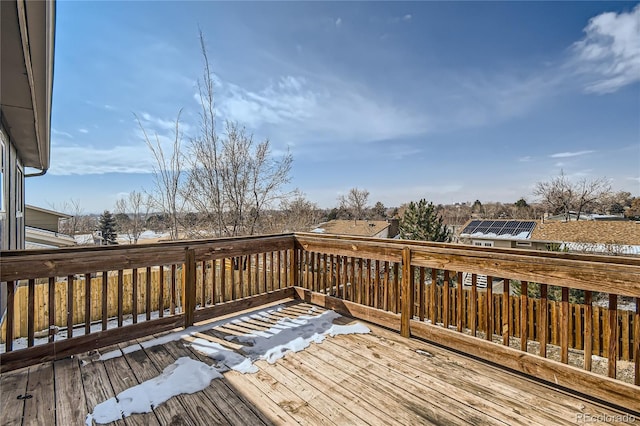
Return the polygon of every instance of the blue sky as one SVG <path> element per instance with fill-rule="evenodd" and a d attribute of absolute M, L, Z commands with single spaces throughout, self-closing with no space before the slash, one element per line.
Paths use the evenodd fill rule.
<path fill-rule="evenodd" d="M 58 2 L 52 130 L 51 168 L 44 177 L 27 179 L 27 203 L 54 208 L 73 198 L 89 213 L 113 208 L 116 200 L 134 190 L 152 189 L 151 157 L 134 118 L 137 113 L 147 130 L 169 137 L 177 113 L 181 108 L 186 140 L 198 126 L 197 80 L 202 76 L 202 59 L 199 51 L 198 26 L 205 36 L 215 76 L 217 117 L 243 123 L 259 140 L 269 138 L 275 156 L 289 148 L 294 157 L 291 185 L 322 207 L 337 206 L 337 197 L 353 187 L 369 189 L 371 205 L 379 200 L 389 207 L 424 197 L 439 204 L 472 200 L 514 202 L 521 197 L 534 201 L 533 184 L 557 175 L 562 170 L 573 179 L 607 176 L 615 189 L 640 194 L 640 6 L 634 2 L 406 2 L 326 2 Z"/>

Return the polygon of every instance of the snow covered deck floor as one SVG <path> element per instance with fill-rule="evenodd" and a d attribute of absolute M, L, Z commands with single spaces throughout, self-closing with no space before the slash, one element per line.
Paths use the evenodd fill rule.
<path fill-rule="evenodd" d="M 373 425 L 458 424 L 582 424 L 586 421 L 601 420 L 607 423 L 633 419 L 621 411 L 556 389 L 490 365 L 414 339 L 404 339 L 398 334 L 367 323 L 370 334 L 352 334 L 326 338 L 321 344 L 313 343 L 301 352 L 290 353 L 273 364 L 257 360 L 258 372 L 245 374 L 231 370 L 224 373 L 223 378 L 213 380 L 204 391 L 174 397 L 145 414 L 135 414 L 111 424 L 128 425 L 170 425 L 216 424 L 258 425 L 263 424 L 369 424 Z M 123 355 L 109 358 L 104 355 L 114 347 L 101 350 L 103 361 L 94 353 L 42 364 L 3 374 L 0 380 L 0 410 L 3 424 L 81 425 L 96 405 L 135 385 L 156 377 L 179 358 L 185 356 L 210 364 L 214 361 L 186 344 L 191 337 L 133 351 L 125 350 Z M 229 323 L 206 332 L 211 341 L 224 342 L 226 337 L 246 334 L 256 330 L 268 330 L 279 318 L 321 314 L 325 309 L 298 302 L 287 302 L 285 308 L 257 320 Z M 357 321 L 342 317 L 333 323 L 350 324 Z M 126 348 L 137 342 L 129 342 L 118 347 Z"/>

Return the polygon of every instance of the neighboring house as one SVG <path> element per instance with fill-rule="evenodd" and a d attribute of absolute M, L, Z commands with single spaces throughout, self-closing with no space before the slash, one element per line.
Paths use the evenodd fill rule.
<path fill-rule="evenodd" d="M 320 224 L 310 232 L 320 233 L 346 235 L 370 237 L 383 238 L 393 238 L 399 233 L 397 221 L 392 219 L 388 221 L 350 220 L 333 220 Z"/>
<path fill-rule="evenodd" d="M 26 242 L 25 246 L 27 249 L 50 248 L 55 248 L 72 246 L 76 245 L 74 238 L 68 235 L 59 232 L 59 223 L 61 219 L 68 219 L 72 217 L 66 214 L 34 206 L 25 205 L 25 236 Z"/>
<path fill-rule="evenodd" d="M 599 254 L 611 254 L 640 255 L 640 223 L 631 221 L 582 220 L 568 222 L 552 221 L 477 220 L 470 220 L 465 225 L 459 235 L 460 243 L 485 247 L 518 248 L 537 250 L 548 250 L 552 249 Z"/>
<path fill-rule="evenodd" d="M 0 205 L 0 250 L 24 249 L 25 245 L 25 209 L 24 178 L 42 175 L 49 169 L 50 125 L 52 97 L 55 3 L 51 1 L 23 1 L 8 0 L 0 2 Z M 33 173 L 25 172 L 26 167 L 37 170 Z"/>

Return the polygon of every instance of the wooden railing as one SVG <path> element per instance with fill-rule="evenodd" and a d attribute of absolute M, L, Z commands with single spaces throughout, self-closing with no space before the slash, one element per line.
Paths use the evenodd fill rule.
<path fill-rule="evenodd" d="M 589 394 L 640 411 L 640 272 L 639 258 L 579 255 L 507 249 L 490 249 L 459 245 L 309 234 L 296 234 L 299 263 L 299 296 L 311 302 L 336 309 L 399 331 L 404 336 L 415 336 L 462 351 L 557 384 Z M 581 351 L 571 350 L 571 330 L 575 334 L 575 317 L 571 316 L 570 294 L 577 292 L 585 297 L 580 307 L 581 345 L 572 344 Z M 622 324 L 617 302 L 623 298 L 636 303 L 633 312 Z M 601 308 L 593 305 L 595 292 L 607 299 L 606 317 L 603 322 L 593 320 Z M 594 342 L 598 342 L 598 351 L 606 356 L 604 370 L 596 374 L 595 361 L 601 367 L 602 361 L 592 356 Z M 634 364 L 625 363 L 625 381 L 616 379 L 622 366 L 617 362 L 625 351 Z M 486 290 L 477 287 L 477 275 L 487 275 Z M 471 274 L 471 287 L 462 286 L 464 273 Z M 510 295 L 512 288 L 517 285 L 521 295 Z M 551 301 L 551 290 L 558 295 L 559 301 Z M 578 368 L 575 364 L 576 356 L 582 357 Z M 623 340 L 619 330 L 624 330 L 627 335 Z"/>
<path fill-rule="evenodd" d="M 4 371 L 179 327 L 188 327 L 195 322 L 292 296 L 293 275 L 292 271 L 294 235 L 273 236 L 236 238 L 207 241 L 189 241 L 133 246 L 92 247 L 51 250 L 3 252 L 0 257 L 0 281 L 6 282 L 7 306 L 2 322 L 4 353 L 0 353 L 0 371 Z"/>
<path fill-rule="evenodd" d="M 0 253 L 0 280 L 7 285 L 6 312 L 4 316 L 4 353 L 0 353 L 0 372 L 160 332 L 293 296 L 399 331 L 404 337 L 419 337 L 640 412 L 640 262 L 639 258 L 579 255 L 408 241 L 297 233 L 285 235 L 163 243 L 150 245 L 8 252 Z M 621 316 L 617 306 L 624 296 L 625 303 L 635 302 L 633 313 Z M 628 384 L 617 375 L 623 364 L 632 366 Z M 607 310 L 595 304 L 596 292 L 599 299 L 605 296 Z M 486 290 L 477 286 L 479 275 L 486 276 Z M 471 286 L 463 286 L 464 274 L 469 274 Z M 606 364 L 591 354 L 605 354 Z M 26 337 L 16 339 L 26 325 Z M 520 295 L 509 294 L 517 286 Z M 581 291 L 578 303 L 573 299 Z"/>

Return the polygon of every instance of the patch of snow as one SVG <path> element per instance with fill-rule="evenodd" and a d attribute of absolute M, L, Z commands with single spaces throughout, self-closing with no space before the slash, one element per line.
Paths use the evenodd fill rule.
<path fill-rule="evenodd" d="M 311 232 L 316 233 L 325 233 L 325 229 L 321 228 L 316 228 L 311 231 Z"/>
<path fill-rule="evenodd" d="M 244 344 L 242 351 L 246 357 L 221 345 L 198 337 L 188 344 L 218 362 L 220 368 L 226 368 L 245 373 L 254 373 L 258 371 L 252 362 L 263 359 L 269 363 L 274 363 L 288 352 L 298 352 L 304 350 L 312 343 L 320 343 L 328 336 L 369 333 L 370 329 L 362 324 L 358 323 L 351 325 L 336 325 L 331 322 L 341 316 L 333 311 L 327 311 L 317 316 L 311 316 L 301 315 L 295 322 L 291 319 L 281 319 L 276 324 L 265 331 L 250 333 L 240 336 L 229 336 L 230 340 L 234 340 Z"/>
<path fill-rule="evenodd" d="M 272 327 L 258 335 L 236 336 L 232 339 L 247 345 L 242 350 L 253 360 L 262 359 L 272 364 L 289 352 L 298 352 L 305 349 L 312 343 L 321 343 L 327 335 L 332 336 L 347 334 L 361 334 L 370 332 L 369 328 L 359 323 L 347 326 L 333 324 L 333 320 L 342 317 L 334 311 L 328 310 L 317 316 L 300 315 L 295 321 L 288 319 L 281 319 Z M 283 325 L 288 327 L 283 329 Z"/>
<path fill-rule="evenodd" d="M 564 250 L 565 249 L 570 251 L 583 252 L 617 255 L 640 255 L 640 245 L 607 244 L 599 243 L 587 243 L 567 242 L 562 244 L 560 248 Z"/>
<path fill-rule="evenodd" d="M 243 373 L 256 373 L 258 369 L 249 358 L 243 356 L 236 352 L 224 347 L 217 343 L 200 338 L 197 338 L 188 344 L 193 347 L 193 348 L 213 359 L 219 364 L 219 368 L 225 369 L 224 367 Z"/>
<path fill-rule="evenodd" d="M 76 244 L 81 245 L 93 245 L 94 243 L 94 238 L 92 234 L 78 234 L 73 237 L 76 242 Z"/>
<path fill-rule="evenodd" d="M 246 317 L 246 313 L 241 316 L 238 316 L 196 326 L 192 326 L 186 329 L 164 335 L 158 338 L 151 339 L 143 342 L 134 344 L 126 347 L 121 350 L 112 351 L 108 353 L 109 357 L 111 358 L 123 355 L 123 351 L 126 353 L 141 349 L 145 349 L 179 340 L 185 336 L 195 332 L 203 332 L 222 325 L 229 323 L 229 322 L 242 317 Z M 282 305 L 276 305 L 267 311 L 259 312 L 258 315 L 265 315 L 269 313 L 281 311 L 283 309 Z"/>
<path fill-rule="evenodd" d="M 184 393 L 193 393 L 206 388 L 213 379 L 222 377 L 222 373 L 231 369 L 244 374 L 257 373 L 258 367 L 253 363 L 258 360 L 265 360 L 272 364 L 289 353 L 302 351 L 313 343 L 320 343 L 328 336 L 369 333 L 370 329 L 363 324 L 357 323 L 350 325 L 335 325 L 332 321 L 342 316 L 330 310 L 315 316 L 304 315 L 294 318 L 283 318 L 265 331 L 257 331 L 240 336 L 231 336 L 233 340 L 244 343 L 240 353 L 215 342 L 197 337 L 186 344 L 216 361 L 216 365 L 211 367 L 187 357 L 180 358 L 173 364 L 167 367 L 160 376 L 123 391 L 115 397 L 98 404 L 91 413 L 87 415 L 86 424 L 91 425 L 93 421 L 97 423 L 108 423 L 128 416 L 134 413 L 145 413 L 174 396 Z M 269 310 L 192 327 L 185 330 L 106 353 L 100 356 L 100 360 L 111 359 L 133 351 L 158 345 L 226 324 L 242 322 L 252 318 L 267 321 L 266 316 L 275 311 L 282 311 L 281 307 Z"/>
<path fill-rule="evenodd" d="M 513 240 L 529 240 L 530 238 L 531 232 L 527 231 L 524 231 L 517 234 L 503 234 L 499 235 L 492 232 L 488 233 L 480 232 L 476 232 L 471 234 L 465 233 L 460 235 L 461 237 L 480 238 L 494 239 Z"/>
<path fill-rule="evenodd" d="M 159 376 L 127 389 L 115 396 L 95 406 L 93 412 L 87 415 L 86 424 L 91 425 L 93 420 L 99 424 L 110 423 L 137 413 L 146 413 L 174 396 L 182 394 L 191 394 L 205 389 L 213 379 L 223 377 L 216 369 L 200 361 L 187 357 L 181 357 L 172 364 L 166 367 Z"/>
<path fill-rule="evenodd" d="M 122 351 L 119 349 L 118 349 L 102 354 L 99 358 L 100 361 L 105 361 L 114 358 L 116 358 L 123 355 Z"/>

